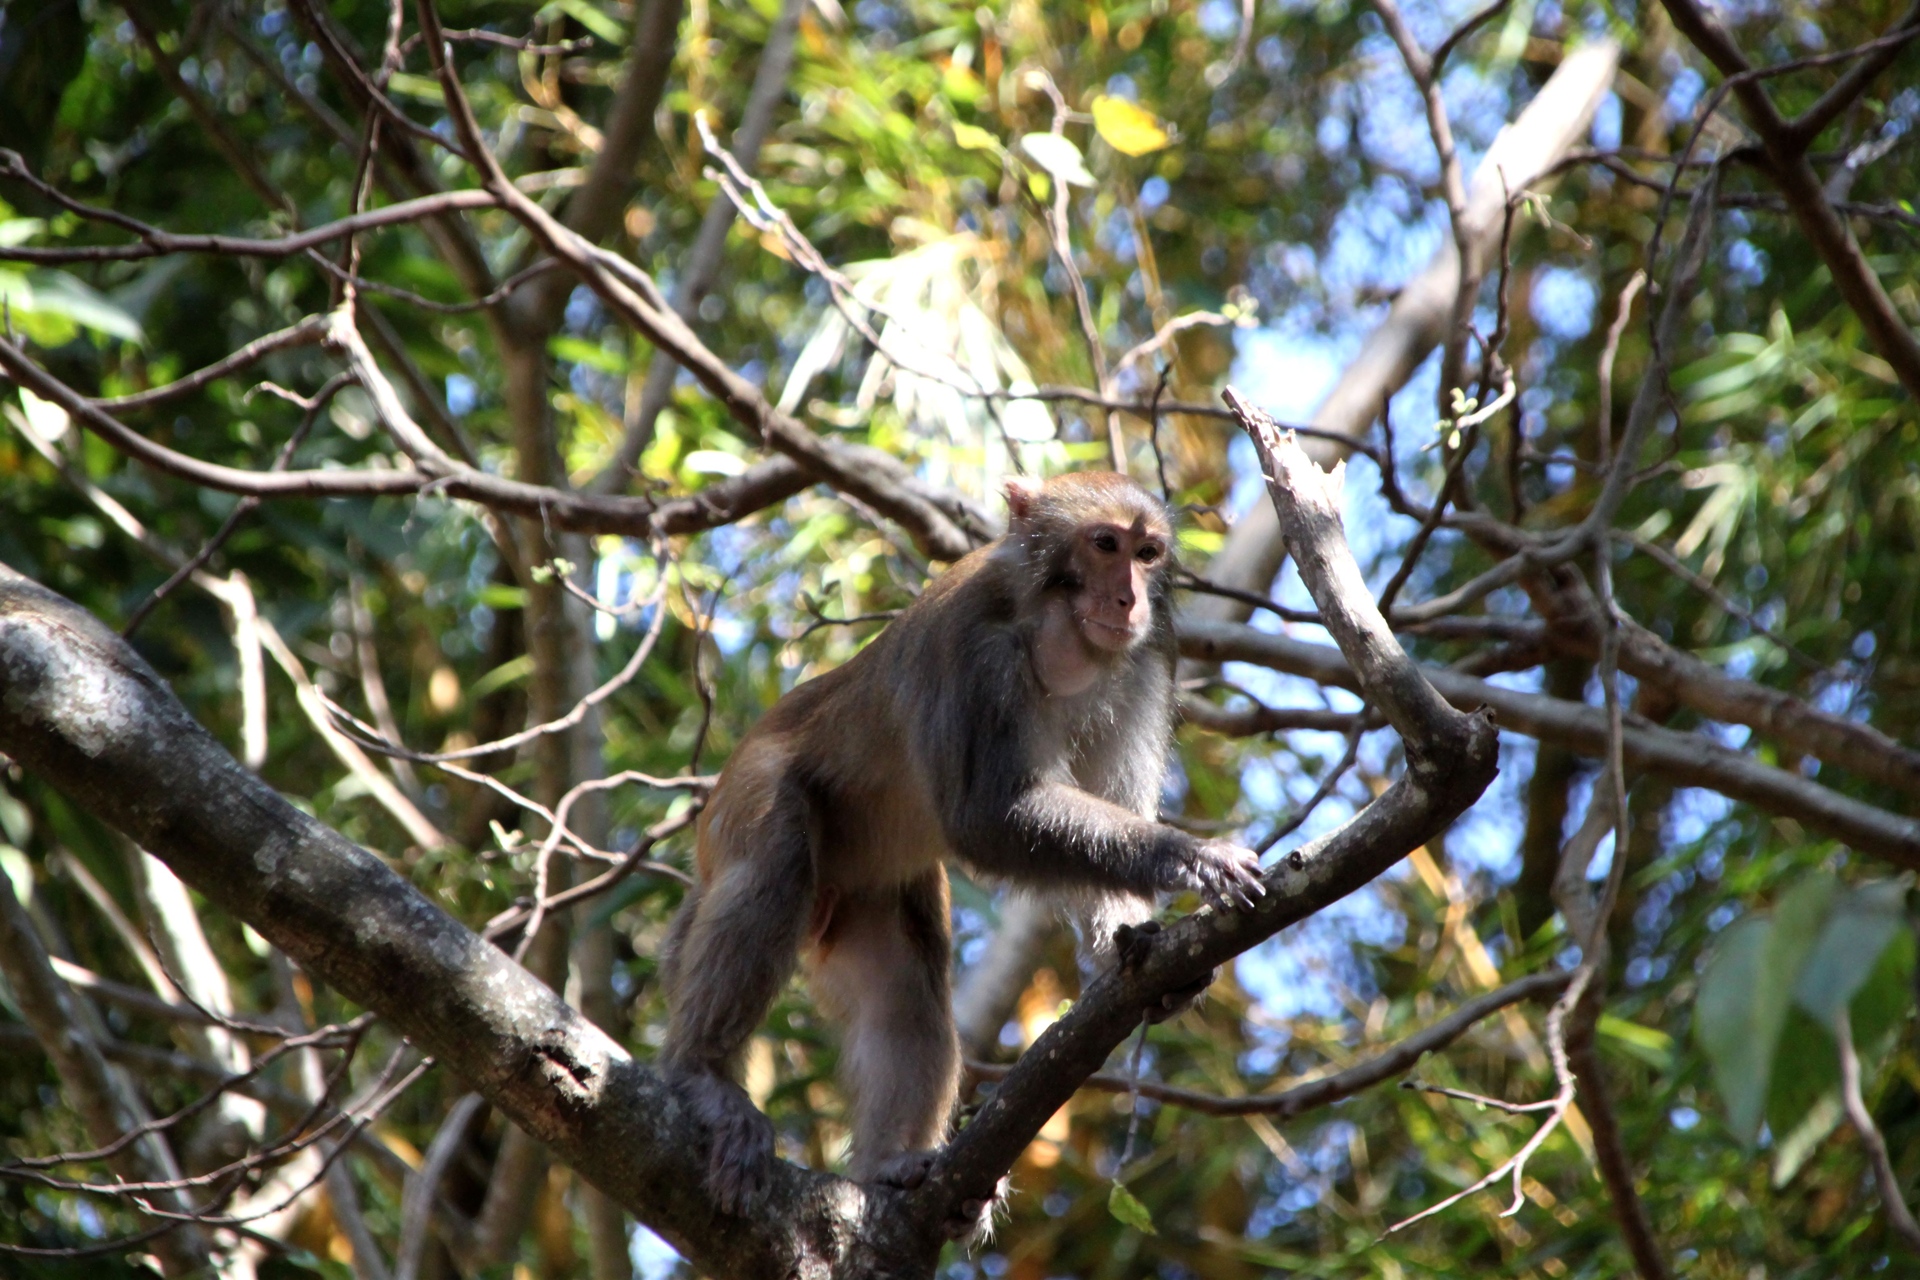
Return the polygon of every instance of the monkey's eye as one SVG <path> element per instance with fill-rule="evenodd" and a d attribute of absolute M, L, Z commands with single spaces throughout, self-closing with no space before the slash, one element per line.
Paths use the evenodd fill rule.
<path fill-rule="evenodd" d="M 1102 552 L 1112 554 L 1119 549 L 1118 539 L 1111 533 L 1104 532 L 1094 536 L 1092 541 L 1095 547 Z"/>
<path fill-rule="evenodd" d="M 1160 558 L 1162 551 L 1159 546 L 1149 543 L 1141 547 L 1136 554 L 1136 558 L 1143 563 L 1152 564 Z"/>

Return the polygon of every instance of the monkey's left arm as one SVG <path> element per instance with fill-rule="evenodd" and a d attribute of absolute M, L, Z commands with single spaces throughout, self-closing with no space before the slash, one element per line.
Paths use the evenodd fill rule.
<path fill-rule="evenodd" d="M 945 702 L 927 726 L 946 837 L 961 858 L 987 873 L 1027 883 L 1118 889 L 1146 895 L 1165 890 L 1196 889 L 1215 900 L 1247 903 L 1264 892 L 1255 855 L 1229 842 L 1203 839 L 1138 815 L 1049 774 L 1040 754 L 1034 712 L 1040 696 L 1017 638 L 1008 635 L 970 655 L 954 687 L 961 692 Z"/>

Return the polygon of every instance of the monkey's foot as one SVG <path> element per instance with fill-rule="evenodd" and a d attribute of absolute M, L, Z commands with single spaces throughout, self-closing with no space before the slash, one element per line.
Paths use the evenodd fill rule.
<path fill-rule="evenodd" d="M 1120 967 L 1124 970 L 1134 969 L 1145 963 L 1151 952 L 1155 937 L 1163 931 L 1159 922 L 1148 920 L 1137 925 L 1123 924 L 1115 929 L 1114 940 L 1115 950 Z M 1188 986 L 1163 995 L 1155 1005 L 1148 1008 L 1145 1015 L 1147 1021 L 1155 1024 L 1166 1021 L 1191 1007 L 1203 997 L 1217 976 L 1217 968 L 1206 977 Z"/>
<path fill-rule="evenodd" d="M 1002 1176 L 996 1184 L 991 1198 L 969 1198 L 957 1202 L 943 1224 L 943 1230 L 948 1239 L 964 1242 L 967 1249 L 977 1248 L 991 1240 L 994 1231 L 996 1212 L 1003 1209 L 1010 1190 L 1010 1178 Z"/>
<path fill-rule="evenodd" d="M 1117 961 L 1122 970 L 1133 970 L 1143 964 L 1151 952 L 1154 937 L 1162 932 L 1162 926 L 1157 920 L 1148 920 L 1135 924 L 1123 923 L 1116 927 L 1114 934 L 1114 949 Z"/>
<path fill-rule="evenodd" d="M 686 1095 L 711 1135 L 707 1187 L 724 1213 L 744 1214 L 765 1189 L 773 1156 L 774 1132 L 771 1123 L 737 1084 L 718 1076 L 702 1073 L 684 1077 Z"/>
<path fill-rule="evenodd" d="M 882 1162 L 869 1180 L 885 1185 L 907 1190 L 916 1189 L 924 1183 L 934 1161 L 935 1152 L 931 1150 L 914 1150 L 900 1153 Z"/>

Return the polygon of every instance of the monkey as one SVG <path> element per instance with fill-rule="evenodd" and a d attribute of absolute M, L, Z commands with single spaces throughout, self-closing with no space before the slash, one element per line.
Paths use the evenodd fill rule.
<path fill-rule="evenodd" d="M 1248 905 L 1264 892 L 1255 854 L 1226 840 L 1200 838 L 1156 821 L 1173 722 L 1172 528 L 1165 505 L 1134 481 L 1108 471 L 1008 481 L 1009 531 L 955 563 L 855 658 L 787 692 L 739 742 L 696 824 L 696 879 L 671 926 L 661 965 L 670 1018 L 661 1061 L 713 1135 L 707 1185 L 723 1210 L 743 1212 L 764 1185 L 774 1131 L 736 1081 L 742 1050 L 803 953 L 816 1002 L 842 1029 L 842 1071 L 853 1104 L 850 1178 L 911 1188 L 924 1179 L 955 1102 L 961 1061 L 948 998 L 951 942 L 946 862 L 1064 900 L 1080 912 L 1091 948 L 1109 955 L 1114 928 L 1148 921 L 1156 892 L 1195 889 L 1221 909 Z M 948 1231 L 966 1235 L 985 1202 L 967 1202 Z"/>

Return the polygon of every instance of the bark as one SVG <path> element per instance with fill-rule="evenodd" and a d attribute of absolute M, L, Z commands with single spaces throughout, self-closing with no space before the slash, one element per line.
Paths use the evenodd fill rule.
<path fill-rule="evenodd" d="M 302 813 L 232 759 L 191 717 L 138 655 L 88 613 L 11 571 L 0 567 L 0 750 L 153 853 L 219 908 L 252 925 L 314 976 L 389 1019 L 401 1033 L 710 1273 L 726 1277 L 930 1275 L 940 1243 L 931 1219 L 911 1215 L 899 1194 L 778 1163 L 758 1211 L 735 1219 L 718 1213 L 703 1192 L 706 1133 L 669 1087 L 526 971 L 450 917 L 374 856 Z"/>

